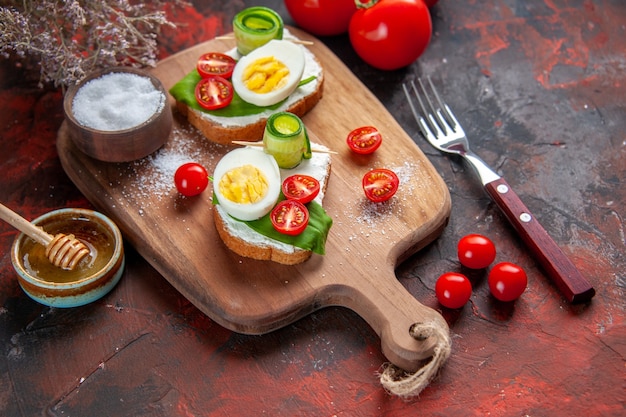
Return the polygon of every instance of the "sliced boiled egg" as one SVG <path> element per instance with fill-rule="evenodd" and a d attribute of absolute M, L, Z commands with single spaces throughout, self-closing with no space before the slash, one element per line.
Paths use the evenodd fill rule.
<path fill-rule="evenodd" d="M 232 77 L 232 83 L 235 91 L 246 102 L 263 107 L 275 104 L 287 98 L 297 87 L 304 71 L 305 63 L 305 56 L 301 46 L 285 40 L 273 40 L 254 50 L 240 59 L 236 65 Z"/>
<path fill-rule="evenodd" d="M 221 207 L 231 216 L 237 219 L 245 221 L 255 220 L 262 217 L 272 209 L 278 200 L 281 188 L 280 170 L 274 158 L 261 149 L 251 148 L 238 148 L 224 155 L 215 168 L 213 178 L 214 193 Z"/>

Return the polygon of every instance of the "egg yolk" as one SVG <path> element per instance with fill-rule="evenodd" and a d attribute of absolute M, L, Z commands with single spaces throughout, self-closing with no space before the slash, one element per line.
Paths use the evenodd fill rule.
<path fill-rule="evenodd" d="M 224 197 L 233 202 L 243 204 L 249 204 L 257 202 L 264 197 L 268 189 L 268 182 L 266 177 L 259 169 L 252 165 L 246 165 L 232 169 L 223 175 L 219 183 L 219 188 L 220 192 Z"/>
<path fill-rule="evenodd" d="M 242 76 L 242 81 L 248 89 L 256 93 L 262 94 L 271 92 L 280 88 L 287 83 L 289 74 L 289 68 L 280 61 L 271 56 L 267 56 L 256 60 L 246 67 Z"/>

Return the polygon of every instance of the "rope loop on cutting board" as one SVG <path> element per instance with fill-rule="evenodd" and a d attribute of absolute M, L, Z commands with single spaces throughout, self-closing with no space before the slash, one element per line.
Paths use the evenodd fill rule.
<path fill-rule="evenodd" d="M 418 396 L 425 387 L 431 382 L 450 355 L 451 351 L 451 341 L 448 331 L 435 322 L 431 323 L 416 323 L 412 325 L 409 331 L 411 336 L 417 340 L 422 341 L 430 337 L 437 337 L 437 342 L 433 350 L 433 354 L 431 360 L 414 373 L 409 373 L 390 363 L 384 364 L 380 376 L 380 381 L 384 388 L 391 394 L 396 395 L 404 399 L 408 399 Z"/>

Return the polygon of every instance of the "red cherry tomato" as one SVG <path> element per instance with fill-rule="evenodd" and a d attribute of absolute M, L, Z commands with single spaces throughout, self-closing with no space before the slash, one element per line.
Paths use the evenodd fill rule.
<path fill-rule="evenodd" d="M 430 8 L 434 6 L 438 1 L 439 0 L 423 0 L 426 5 Z"/>
<path fill-rule="evenodd" d="M 283 181 L 282 188 L 283 193 L 287 199 L 297 201 L 303 204 L 306 204 L 313 200 L 319 193 L 320 189 L 320 184 L 318 180 L 310 176 L 301 174 L 297 174 L 288 177 Z"/>
<path fill-rule="evenodd" d="M 365 4 L 354 14 L 350 22 L 349 35 L 352 46 L 360 57 L 369 64 L 381 70 L 394 70 L 407 66 L 416 60 L 425 50 L 430 41 L 432 33 L 432 24 L 429 11 L 423 0 L 380 0 L 371 6 L 371 2 Z"/>
<path fill-rule="evenodd" d="M 382 140 L 382 136 L 376 128 L 371 126 L 364 126 L 353 130 L 349 134 L 346 141 L 351 150 L 359 154 L 370 154 L 380 147 Z"/>
<path fill-rule="evenodd" d="M 494 297 L 501 301 L 513 301 L 520 297 L 525 290 L 527 285 L 527 276 L 524 270 L 519 266 L 515 264 L 507 262 L 503 262 L 494 266 L 490 272 L 488 278 L 488 282 L 490 290 Z"/>
<path fill-rule="evenodd" d="M 180 194 L 189 197 L 197 195 L 203 192 L 206 188 L 208 184 L 209 178 L 207 170 L 200 164 L 194 162 L 190 162 L 182 165 L 177 169 L 174 176 L 174 180 L 176 187 Z"/>
<path fill-rule="evenodd" d="M 463 307 L 471 297 L 472 287 L 468 278 L 463 274 L 451 272 L 448 272 L 441 275 L 437 280 L 435 290 L 438 301 L 444 306 L 448 308 L 455 309 Z"/>
<path fill-rule="evenodd" d="M 232 84 L 224 78 L 219 76 L 212 76 L 201 79 L 196 86 L 195 93 L 196 98 L 200 106 L 208 110 L 214 110 L 225 107 L 231 103 L 234 94 Z"/>
<path fill-rule="evenodd" d="M 211 52 L 202 55 L 198 60 L 197 65 L 197 72 L 204 78 L 215 75 L 220 76 L 227 79 L 231 77 L 235 66 L 236 62 L 231 56 L 217 52 Z"/>
<path fill-rule="evenodd" d="M 357 10 L 354 0 L 285 0 L 285 5 L 291 17 L 298 26 L 313 34 L 320 36 L 332 36 L 347 33 L 351 17 Z"/>
<path fill-rule="evenodd" d="M 362 180 L 363 189 L 367 198 L 375 203 L 387 201 L 395 194 L 399 186 L 399 180 L 397 176 L 393 171 L 386 169 L 374 169 L 365 174 Z"/>
<path fill-rule="evenodd" d="M 274 207 L 270 214 L 270 218 L 274 228 L 281 233 L 289 235 L 297 235 L 303 232 L 308 224 L 309 218 L 309 213 L 307 208 L 302 203 L 292 200 L 283 200 Z"/>
<path fill-rule="evenodd" d="M 457 247 L 458 257 L 462 265 L 472 269 L 482 269 L 487 267 L 495 260 L 496 254 L 496 248 L 492 241 L 486 237 L 479 234 L 469 234 L 460 239 Z"/>

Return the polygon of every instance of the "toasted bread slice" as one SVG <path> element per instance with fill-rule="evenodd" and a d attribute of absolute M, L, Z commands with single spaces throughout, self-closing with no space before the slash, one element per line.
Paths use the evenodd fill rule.
<path fill-rule="evenodd" d="M 220 207 L 219 205 L 213 205 L 213 213 L 217 230 L 224 244 L 231 250 L 241 256 L 259 260 L 268 260 L 287 265 L 294 265 L 308 260 L 313 255 L 311 251 L 280 243 L 273 244 L 265 241 L 265 239 L 257 241 L 247 235 L 250 233 L 259 234 L 251 230 L 243 233 L 232 227 L 236 225 Z"/>
<path fill-rule="evenodd" d="M 323 96 L 324 74 L 320 63 L 311 51 L 304 46 L 300 45 L 304 49 L 305 61 L 305 66 L 302 80 L 315 76 L 314 80 L 299 87 L 276 109 L 268 109 L 259 114 L 237 117 L 219 117 L 212 114 L 195 109 L 180 101 L 176 101 L 176 109 L 210 141 L 222 144 L 229 144 L 234 140 L 255 142 L 262 139 L 267 119 L 271 114 L 281 111 L 288 111 L 302 117 L 316 105 Z"/>
<path fill-rule="evenodd" d="M 213 215 L 216 228 L 225 245 L 231 250 L 241 256 L 259 260 L 268 260 L 287 265 L 294 265 L 308 260 L 313 255 L 311 251 L 296 247 L 264 236 L 250 228 L 245 223 L 232 218 L 216 203 L 213 207 Z M 281 170 L 282 179 L 297 173 L 301 173 L 315 177 L 320 183 L 320 192 L 315 201 L 322 204 L 331 170 L 331 162 L 330 155 L 323 153 L 314 153 L 312 159 L 304 160 L 297 168 L 290 170 Z M 320 149 L 320 145 L 315 145 Z"/>

